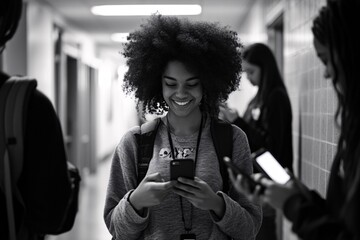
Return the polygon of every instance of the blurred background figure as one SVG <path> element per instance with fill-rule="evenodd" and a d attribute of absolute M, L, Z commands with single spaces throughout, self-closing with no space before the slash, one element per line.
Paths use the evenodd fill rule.
<path fill-rule="evenodd" d="M 274 56 L 269 47 L 261 43 L 256 43 L 247 47 L 243 52 L 243 67 L 248 79 L 253 85 L 258 86 L 258 91 L 248 105 L 243 117 L 240 117 L 237 111 L 230 108 L 224 103 L 220 108 L 220 117 L 240 127 L 247 135 L 252 153 L 264 147 L 269 150 L 279 162 L 282 166 L 287 168 L 292 171 L 293 156 L 292 141 L 292 117 L 291 106 L 287 91 L 281 76 Z M 263 212 L 264 217 L 262 226 L 256 239 L 276 239 L 276 215 L 275 210 L 267 205 L 263 205 Z"/>
<path fill-rule="evenodd" d="M 1 131 L 0 152 L 1 163 L 0 172 L 0 239 L 43 240 L 47 234 L 59 234 L 70 230 L 74 222 L 77 210 L 79 175 L 77 181 L 72 183 L 69 176 L 67 160 L 61 126 L 53 106 L 49 99 L 41 92 L 33 88 L 29 93 L 28 103 L 23 103 L 26 114 L 23 119 L 15 118 L 13 122 L 21 121 L 19 125 L 24 125 L 23 134 L 18 136 L 9 129 L 5 122 L 9 119 L 9 107 L 21 107 L 17 105 L 5 105 L 13 92 L 8 93 L 5 89 L 12 89 L 18 87 L 18 82 L 12 85 L 7 84 L 10 79 L 10 75 L 0 70 L 1 109 L 0 133 Z M 22 0 L 2 0 L 0 6 L 0 54 L 5 48 L 7 42 L 15 35 L 21 16 L 23 4 Z M 21 148 L 16 148 L 17 154 L 22 156 L 17 158 L 10 149 L 21 144 Z M 7 169 L 5 164 L 7 152 L 8 153 L 9 168 Z M 20 164 L 14 163 L 15 159 L 20 159 Z M 21 112 L 24 110 L 17 108 L 13 111 Z M 16 101 L 20 101 L 18 92 Z M 14 128 L 20 127 L 14 123 Z M 15 133 L 20 129 L 14 129 Z M 6 179 L 5 175 L 11 175 Z M 10 138 L 14 139 L 12 144 Z"/>
<path fill-rule="evenodd" d="M 261 148 L 267 148 L 283 167 L 285 167 L 292 171 L 292 161 L 293 157 L 292 142 L 292 117 L 291 106 L 288 94 L 281 76 L 274 56 L 269 47 L 261 43 L 256 43 L 246 48 L 243 52 L 243 67 L 248 79 L 253 85 L 258 86 L 258 90 L 255 96 L 248 105 L 243 117 L 240 117 L 237 111 L 230 108 L 224 103 L 220 108 L 220 117 L 240 127 L 247 134 L 252 153 Z"/>

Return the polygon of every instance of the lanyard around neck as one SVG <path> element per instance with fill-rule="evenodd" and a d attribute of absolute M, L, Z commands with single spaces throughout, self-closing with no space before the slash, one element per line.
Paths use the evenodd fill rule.
<path fill-rule="evenodd" d="M 193 205 L 190 206 L 190 226 L 188 227 L 187 228 L 184 214 L 182 197 L 180 196 L 179 195 L 181 209 L 182 217 L 182 219 L 184 226 L 185 231 L 188 233 L 192 230 L 192 221 L 193 209 Z M 203 119 L 203 115 L 202 113 L 201 118 L 199 132 L 198 134 L 196 148 L 194 163 L 194 169 L 195 167 L 196 169 L 197 157 L 198 159 L 198 154 L 200 143 L 202 131 Z M 167 117 L 167 129 L 168 137 L 170 145 L 171 150 L 172 158 L 175 159 L 175 153 L 173 145 L 173 143 L 170 131 L 170 123 L 167 114 L 166 119 Z M 195 173 L 195 169 L 194 170 Z"/>
<path fill-rule="evenodd" d="M 201 118 L 199 131 L 197 139 L 196 149 L 194 163 L 195 168 L 196 166 L 198 155 L 198 151 L 200 143 L 202 131 L 203 119 L 203 115 L 201 115 Z M 173 159 L 175 159 L 175 155 L 173 143 L 171 135 L 170 124 L 168 117 L 168 115 L 166 116 L 167 122 L 167 129 L 168 137 L 170 145 L 172 156 Z"/>

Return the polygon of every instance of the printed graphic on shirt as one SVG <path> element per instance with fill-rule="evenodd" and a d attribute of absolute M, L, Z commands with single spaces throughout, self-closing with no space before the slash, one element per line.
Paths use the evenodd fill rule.
<path fill-rule="evenodd" d="M 195 148 L 176 148 L 175 146 L 175 152 L 174 150 L 175 157 L 173 158 L 178 159 L 183 159 L 188 158 L 191 154 L 195 152 Z M 166 148 L 161 148 L 160 152 L 159 153 L 159 157 L 162 159 L 172 159 L 172 154 L 170 148 L 164 147 Z"/>

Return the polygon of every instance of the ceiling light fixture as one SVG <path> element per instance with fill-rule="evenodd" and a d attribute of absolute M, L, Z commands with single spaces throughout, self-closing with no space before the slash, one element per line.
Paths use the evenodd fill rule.
<path fill-rule="evenodd" d="M 196 4 L 171 4 L 167 5 L 106 5 L 92 6 L 91 11 L 94 15 L 107 16 L 148 16 L 157 13 L 163 15 L 197 15 L 201 14 L 202 10 L 201 6 Z"/>
<path fill-rule="evenodd" d="M 112 41 L 124 43 L 128 41 L 127 38 L 129 35 L 129 33 L 114 33 L 111 35 L 111 39 Z"/>

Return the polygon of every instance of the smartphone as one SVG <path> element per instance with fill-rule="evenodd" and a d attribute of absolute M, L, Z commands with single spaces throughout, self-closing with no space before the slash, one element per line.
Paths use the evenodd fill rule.
<path fill-rule="evenodd" d="M 171 161 L 170 162 L 170 180 L 177 180 L 179 176 L 180 177 L 188 178 L 193 180 L 195 175 L 195 169 L 194 160 L 192 159 L 175 159 Z"/>
<path fill-rule="evenodd" d="M 291 177 L 270 152 L 264 149 L 260 149 L 252 154 L 253 162 L 254 160 L 254 165 L 258 170 L 264 174 L 269 178 L 274 181 L 281 184 L 286 184 L 291 178 Z"/>
<path fill-rule="evenodd" d="M 228 168 L 230 168 L 233 172 L 235 176 L 239 174 L 244 178 L 247 183 L 249 187 L 251 192 L 253 192 L 255 189 L 256 185 L 260 185 L 261 184 L 257 182 L 248 174 L 234 164 L 229 157 L 224 157 L 223 160 Z"/>

